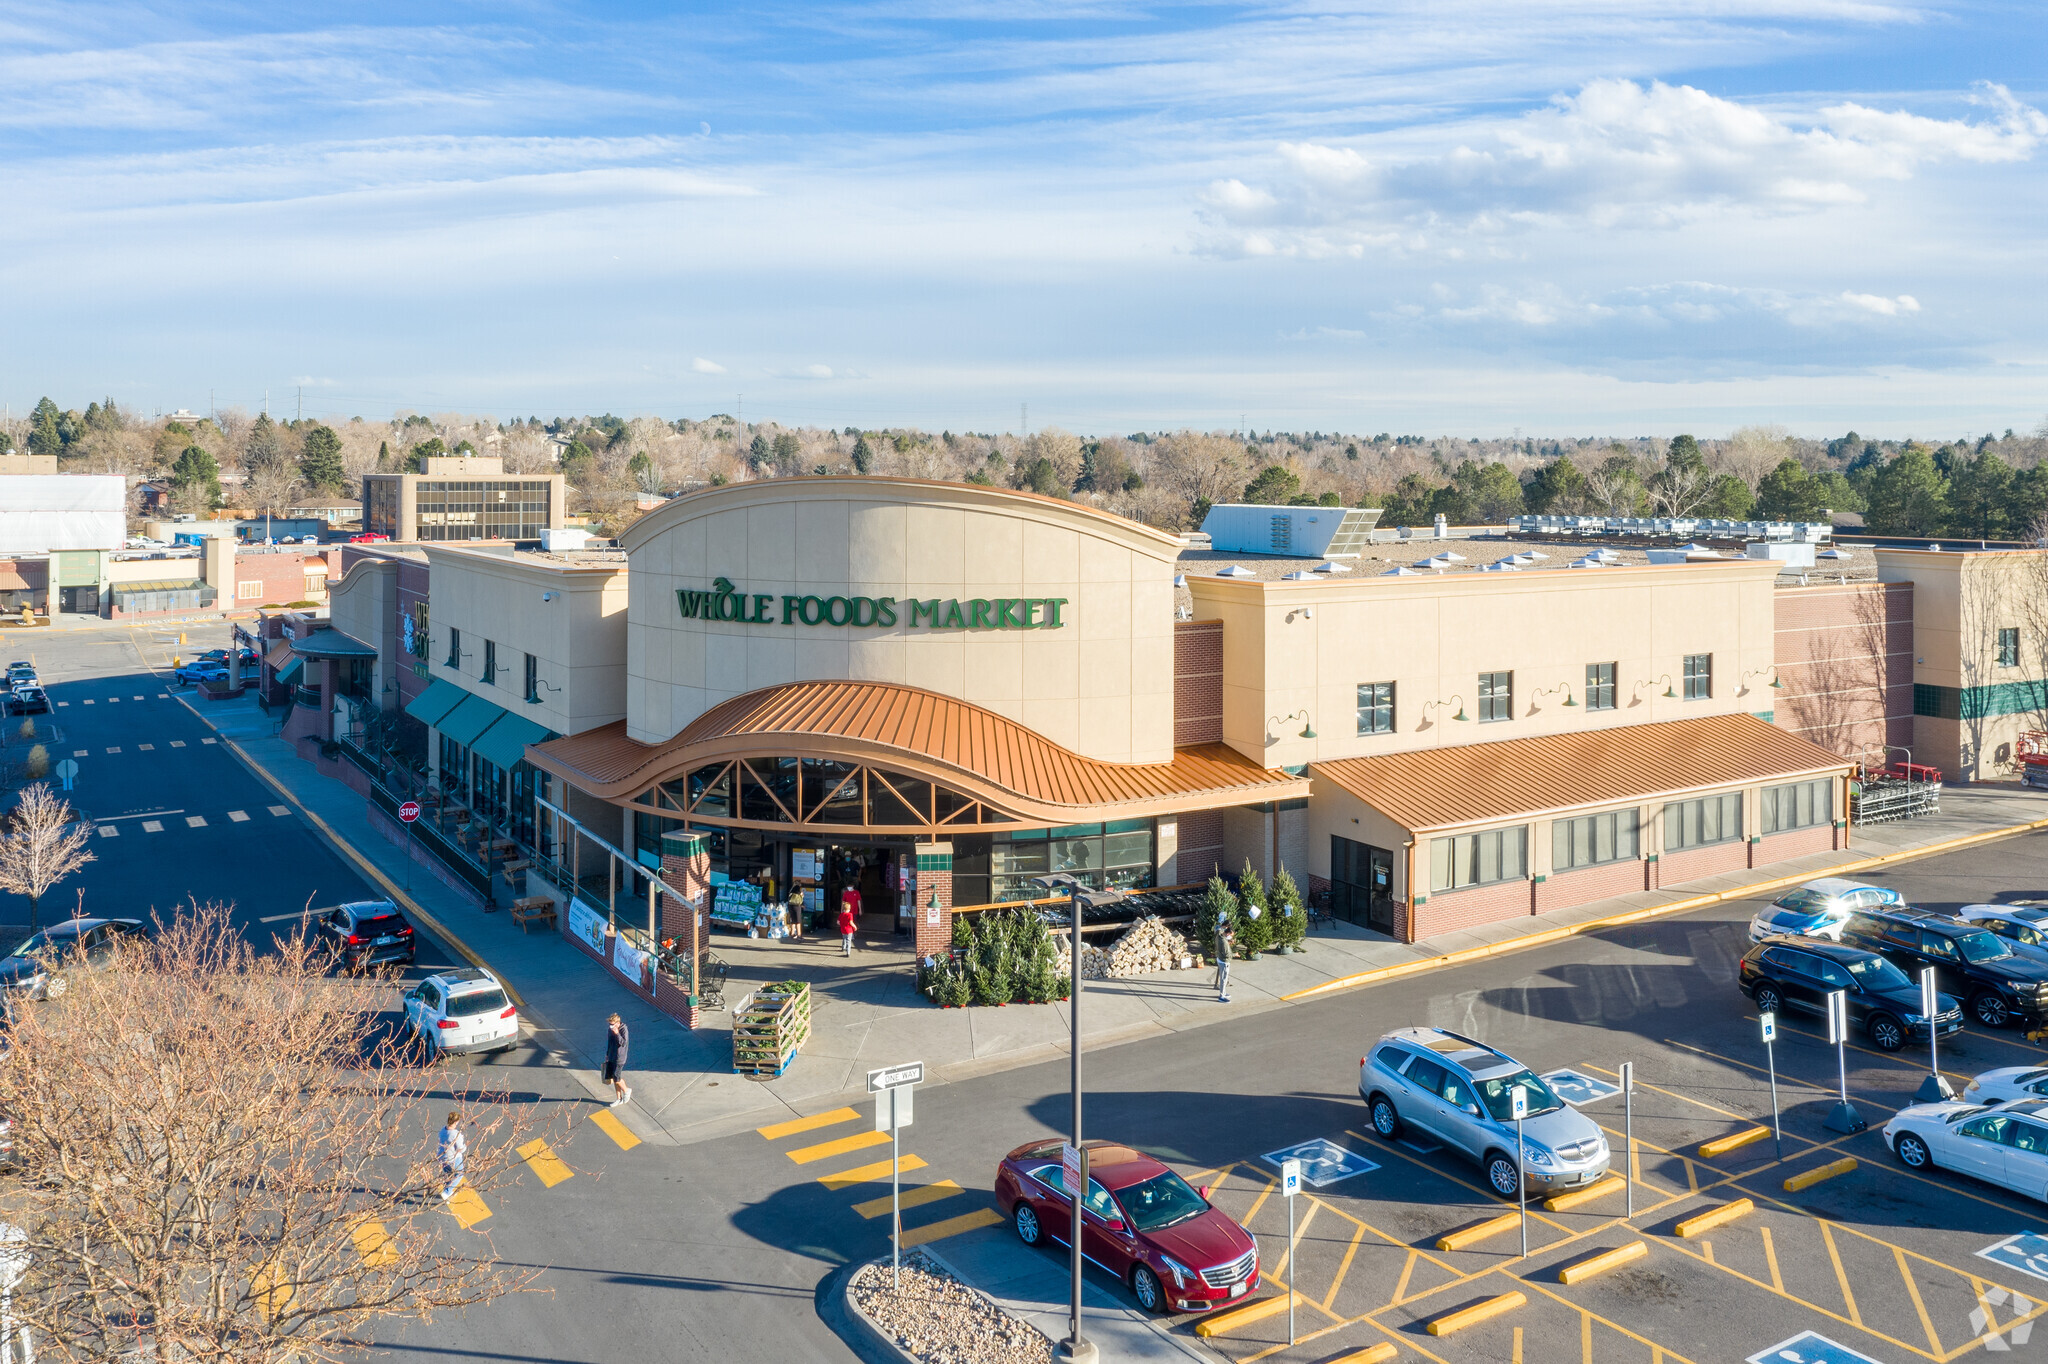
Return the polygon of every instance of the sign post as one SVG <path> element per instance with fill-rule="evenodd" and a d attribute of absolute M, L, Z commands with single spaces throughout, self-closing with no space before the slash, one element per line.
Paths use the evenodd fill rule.
<path fill-rule="evenodd" d="M 912 1124 L 914 1087 L 924 1079 L 924 1067 L 922 1061 L 870 1071 L 867 1076 L 867 1091 L 876 1094 L 875 1131 L 889 1131 L 891 1139 L 891 1203 L 892 1289 L 900 1286 L 900 1248 L 901 1238 L 900 1197 L 900 1130 Z"/>
<path fill-rule="evenodd" d="M 412 827 L 421 815 L 421 806 L 416 800 L 407 800 L 400 805 L 398 811 L 399 818 L 406 828 L 407 836 L 407 852 L 406 889 L 409 894 L 412 863 L 414 859 L 414 836 Z"/>
<path fill-rule="evenodd" d="M 1528 1254 L 1526 1178 L 1527 1157 L 1523 1136 L 1523 1128 L 1528 1108 L 1527 1091 L 1519 1084 L 1511 1089 L 1512 1115 L 1515 1123 L 1517 1140 L 1516 1155 L 1516 1168 L 1521 1238 L 1521 1257 L 1526 1258 Z M 1290 1267 L 1290 1279 L 1294 1276 Z"/>
<path fill-rule="evenodd" d="M 1915 1097 L 1918 1103 L 1940 1102 L 1955 1099 L 1954 1091 L 1939 1070 L 1937 1029 L 1936 1020 L 1939 1002 L 1936 967 L 1929 965 L 1920 972 L 1921 1013 L 1928 1029 L 1930 1048 L 1930 1075 L 1920 1086 Z"/>
<path fill-rule="evenodd" d="M 1848 1031 L 1847 997 L 1845 991 L 1837 990 L 1827 994 L 1828 1041 L 1838 1048 L 1838 1065 L 1839 1098 L 1825 1125 L 1828 1130 L 1845 1135 L 1862 1131 L 1868 1126 L 1848 1099 L 1846 1088 L 1846 1039 Z"/>
<path fill-rule="evenodd" d="M 1775 1078 L 1774 1044 L 1777 1030 L 1775 1012 L 1765 1012 L 1760 1015 L 1761 1036 L 1766 1049 L 1773 1115 L 1773 1126 L 1777 1157 L 1782 1161 L 1782 1133 L 1778 1094 Z"/>
<path fill-rule="evenodd" d="M 1633 1176 L 1635 1167 L 1632 1120 L 1633 1062 L 1622 1062 L 1620 1069 L 1620 1083 L 1624 1098 L 1626 1151 L 1624 1175 L 1627 1201 L 1627 1218 L 1632 1220 L 1634 1199 Z"/>
<path fill-rule="evenodd" d="M 74 781 L 79 768 L 75 759 L 67 758 L 57 763 L 54 768 L 55 774 L 60 778 L 62 791 L 70 791 L 74 789 Z"/>
<path fill-rule="evenodd" d="M 1295 1245 L 1295 1196 L 1299 1193 L 1302 1180 L 1302 1165 L 1298 1159 L 1288 1159 L 1282 1163 L 1282 1192 L 1287 1201 L 1288 1215 L 1288 1326 L 1290 1347 L 1296 1343 L 1295 1309 L 1295 1292 L 1294 1283 L 1297 1277 L 1294 1263 Z"/>

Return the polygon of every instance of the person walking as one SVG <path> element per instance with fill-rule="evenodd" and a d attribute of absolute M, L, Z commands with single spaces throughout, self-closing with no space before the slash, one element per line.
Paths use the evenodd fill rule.
<path fill-rule="evenodd" d="M 853 956 L 855 934 L 857 926 L 860 903 L 859 892 L 850 886 L 843 894 L 838 919 L 838 926 L 842 941 L 842 956 Z"/>
<path fill-rule="evenodd" d="M 623 1080 L 629 1049 L 629 1030 L 617 1013 L 609 1015 L 603 1078 L 613 1085 L 616 1099 L 608 1106 L 615 1108 L 631 1100 L 632 1091 Z"/>
<path fill-rule="evenodd" d="M 1234 952 L 1235 935 L 1233 926 L 1227 921 L 1219 925 L 1216 935 L 1216 982 L 1219 1002 L 1229 1003 L 1228 989 L 1230 965 Z"/>
<path fill-rule="evenodd" d="M 462 1119 L 459 1111 L 450 1111 L 439 1135 L 438 1154 L 441 1171 L 450 1178 L 440 1194 L 440 1200 L 446 1202 L 463 1181 L 466 1152 L 466 1138 L 461 1128 Z"/>
<path fill-rule="evenodd" d="M 791 941 L 799 941 L 803 938 L 804 898 L 802 889 L 793 887 L 787 902 L 787 928 L 788 936 Z"/>

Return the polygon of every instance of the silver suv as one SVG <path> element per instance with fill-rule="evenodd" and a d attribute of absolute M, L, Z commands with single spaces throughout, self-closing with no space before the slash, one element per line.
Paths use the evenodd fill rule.
<path fill-rule="evenodd" d="M 1506 1199 L 1518 1196 L 1518 1168 L 1513 1156 L 1515 1132 L 1511 1091 L 1518 1086 L 1527 1092 L 1522 1171 L 1536 1195 L 1590 1184 L 1606 1175 L 1611 1160 L 1608 1145 L 1597 1125 L 1558 1098 L 1542 1079 L 1505 1054 L 1463 1036 L 1433 1027 L 1399 1029 L 1384 1036 L 1360 1063 L 1359 1093 L 1369 1106 L 1375 1132 L 1391 1141 L 1408 1126 L 1478 1161 L 1492 1190 Z"/>

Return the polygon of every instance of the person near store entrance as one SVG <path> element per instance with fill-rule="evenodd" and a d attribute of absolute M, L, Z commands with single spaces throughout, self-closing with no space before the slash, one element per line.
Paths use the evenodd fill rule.
<path fill-rule="evenodd" d="M 842 940 L 842 954 L 849 957 L 853 954 L 855 934 L 861 909 L 861 898 L 858 888 L 849 884 L 841 893 L 841 906 L 838 918 L 838 925 Z"/>
<path fill-rule="evenodd" d="M 793 886 L 786 905 L 787 934 L 790 941 L 799 941 L 803 938 L 804 896 L 802 888 Z"/>
<path fill-rule="evenodd" d="M 1234 952 L 1235 933 L 1233 926 L 1226 921 L 1217 926 L 1215 950 L 1216 982 L 1219 1002 L 1229 1002 L 1228 990 L 1230 965 Z"/>

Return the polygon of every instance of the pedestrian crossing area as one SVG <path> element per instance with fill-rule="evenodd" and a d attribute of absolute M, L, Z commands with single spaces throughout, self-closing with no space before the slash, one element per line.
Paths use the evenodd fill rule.
<path fill-rule="evenodd" d="M 124 750 L 120 745 L 106 746 L 100 752 L 108 756 L 120 755 Z M 88 748 L 78 748 L 71 751 L 73 757 L 89 757 L 94 755 L 95 750 Z M 156 745 L 149 743 L 140 743 L 135 746 L 137 752 L 155 752 Z M 168 747 L 174 749 L 187 747 L 187 742 L 174 740 L 168 742 Z M 200 740 L 201 745 L 214 745 L 218 743 L 218 738 L 208 737 Z"/>
<path fill-rule="evenodd" d="M 181 819 L 185 828 L 198 829 L 213 827 L 212 821 L 203 814 L 188 814 L 182 811 L 165 811 L 137 821 L 135 827 L 145 834 L 165 833 L 167 822 Z M 116 820 L 106 820 L 96 823 L 96 834 L 101 839 L 113 839 L 123 836 L 123 824 L 116 821 L 133 817 L 116 817 Z M 252 813 L 245 810 L 229 810 L 224 813 L 224 819 L 231 824 L 251 822 Z M 291 813 L 288 807 L 281 805 L 270 805 L 261 812 L 271 818 L 286 817 Z"/>
<path fill-rule="evenodd" d="M 82 698 L 76 704 L 83 706 L 92 706 L 98 704 L 120 704 L 124 699 L 121 695 L 100 698 Z M 125 699 L 136 703 L 150 699 L 170 699 L 169 692 L 160 692 L 152 694 L 133 694 Z M 74 703 L 70 700 L 59 700 L 55 703 L 58 708 L 71 707 Z"/>
<path fill-rule="evenodd" d="M 907 1249 L 1003 1222 L 1003 1216 L 991 1206 L 965 1206 L 987 1196 L 964 1188 L 950 1178 L 900 1188 L 900 1208 L 903 1214 L 930 1206 L 950 1215 L 901 1225 L 901 1246 Z M 886 1189 L 892 1178 L 928 1168 L 927 1162 L 913 1152 L 894 1160 L 869 1161 L 814 1176 L 828 1192 L 858 1191 L 863 1196 L 850 1204 L 851 1211 L 864 1220 L 886 1219 L 899 1204 Z M 806 1141 L 783 1148 L 783 1153 L 797 1166 L 814 1166 L 836 1161 L 892 1142 L 887 1132 L 865 1131 Z M 758 1134 L 771 1143 L 790 1141 L 859 1121 L 868 1115 L 848 1107 L 757 1128 Z"/>

